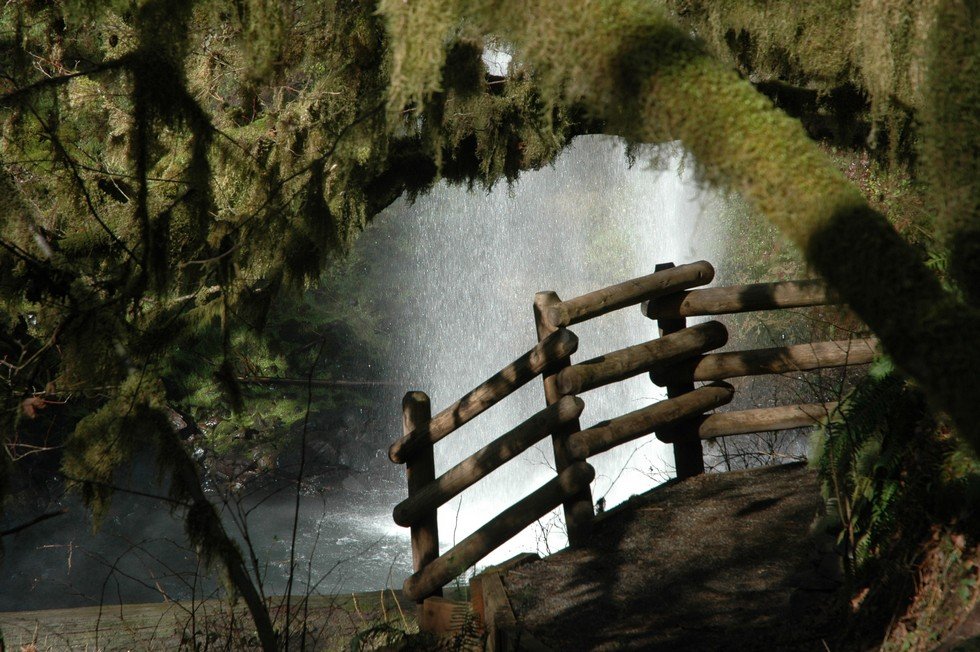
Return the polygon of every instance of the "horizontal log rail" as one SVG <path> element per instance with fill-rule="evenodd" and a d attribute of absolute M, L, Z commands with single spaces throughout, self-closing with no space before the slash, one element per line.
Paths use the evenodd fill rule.
<path fill-rule="evenodd" d="M 471 566 L 535 521 L 560 505 L 565 499 L 576 494 L 589 485 L 595 476 L 594 468 L 583 462 L 577 462 L 528 496 L 506 509 L 468 537 L 408 578 L 403 585 L 403 595 L 411 601 L 432 593 L 463 573 Z"/>
<path fill-rule="evenodd" d="M 539 344 L 431 419 L 425 394 L 406 396 L 403 436 L 389 448 L 390 459 L 406 465 L 410 492 L 392 511 L 395 523 L 412 529 L 414 574 L 404 582 L 404 596 L 417 601 L 430 596 L 543 515 L 564 504 L 570 546 L 586 544 L 594 517 L 589 485 L 596 475 L 586 459 L 651 433 L 673 446 L 679 479 L 704 473 L 701 440 L 734 435 L 785 430 L 816 425 L 838 409 L 837 401 L 706 414 L 733 401 L 734 386 L 722 380 L 742 376 L 787 373 L 870 363 L 876 354 L 877 340 L 872 338 L 825 342 L 742 351 L 710 353 L 728 343 L 728 329 L 716 320 L 686 328 L 686 317 L 802 307 L 838 303 L 838 299 L 819 279 L 695 289 L 712 281 L 714 269 L 706 260 L 680 266 L 661 264 L 654 273 L 564 301 L 553 292 L 537 293 L 534 305 Z M 440 507 L 550 435 L 554 441 L 557 475 L 532 493 L 506 509 L 442 555 L 438 555 L 437 512 Z M 435 478 L 432 445 L 542 373 L 544 377 L 547 407 Z M 578 348 L 578 340 L 566 327 L 641 302 L 642 313 L 656 321 L 662 337 L 572 365 L 570 357 Z M 647 371 L 655 384 L 667 387 L 667 399 L 579 431 L 579 419 L 585 406 L 579 394 L 632 377 Z M 695 382 L 711 383 L 695 389 Z"/>
<path fill-rule="evenodd" d="M 584 408 L 584 403 L 579 397 L 565 396 L 556 403 L 549 406 L 470 456 L 405 500 L 396 505 L 393 511 L 393 518 L 398 525 L 407 527 L 413 525 L 437 508 L 494 471 L 550 434 L 556 427 L 579 417 Z"/>
<path fill-rule="evenodd" d="M 653 433 L 659 429 L 691 418 L 730 402 L 734 394 L 734 387 L 728 383 L 718 382 L 604 422 L 570 436 L 568 442 L 569 450 L 575 459 L 583 460 L 645 435 Z"/>
<path fill-rule="evenodd" d="M 822 403 L 801 404 L 718 413 L 703 415 L 692 420 L 700 439 L 710 439 L 719 437 L 775 431 L 815 426 L 833 414 L 840 403 L 835 401 Z M 664 438 L 659 430 L 656 435 L 662 440 L 670 443 L 669 429 Z"/>
<path fill-rule="evenodd" d="M 724 325 L 716 321 L 711 321 L 631 347 L 626 348 L 566 367 L 557 375 L 558 390 L 565 395 L 582 393 L 593 389 L 629 378 L 656 368 L 661 368 L 723 346 L 728 342 L 728 332 Z"/>
<path fill-rule="evenodd" d="M 683 361 L 668 369 L 652 371 L 650 375 L 654 383 L 661 387 L 682 382 L 720 380 L 743 376 L 787 373 L 870 363 L 874 359 L 877 340 L 873 338 L 812 343 L 771 348 L 709 354 Z"/>
<path fill-rule="evenodd" d="M 652 319 L 729 314 L 763 310 L 796 308 L 839 303 L 839 299 L 821 280 L 798 280 L 711 288 L 704 288 L 680 292 L 644 302 L 641 307 L 643 314 Z"/>
<path fill-rule="evenodd" d="M 579 323 L 610 312 L 682 290 L 710 283 L 714 277 L 714 268 L 706 261 L 700 261 L 657 272 L 589 293 L 551 306 L 542 316 L 545 322 L 552 328 L 559 328 Z"/>
<path fill-rule="evenodd" d="M 577 349 L 578 340 L 574 333 L 560 328 L 522 356 L 482 383 L 459 400 L 433 417 L 428 423 L 406 434 L 392 444 L 389 450 L 389 458 L 396 463 L 405 463 L 418 447 L 425 444 L 433 444 L 474 418 L 537 376 L 549 366 L 559 360 L 569 357 Z"/>

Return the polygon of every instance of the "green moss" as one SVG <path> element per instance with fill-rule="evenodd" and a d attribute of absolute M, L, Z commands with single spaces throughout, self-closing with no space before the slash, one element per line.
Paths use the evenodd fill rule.
<path fill-rule="evenodd" d="M 155 0 L 128 7 L 87 3 L 52 4 L 30 16 L 19 3 L 3 18 L 11 28 L 0 62 L 16 81 L 3 86 L 3 168 L 16 209 L 3 212 L 0 304 L 33 316 L 32 347 L 56 346 L 63 358 L 45 362 L 44 375 L 85 388 L 122 383 L 132 366 L 186 372 L 188 351 L 196 354 L 203 372 L 183 389 L 185 395 L 210 391 L 203 379 L 220 370 L 225 386 L 235 390 L 235 353 L 252 345 L 237 336 L 264 323 L 274 293 L 303 287 L 354 240 L 371 217 L 399 195 L 426 192 L 439 178 L 485 187 L 550 161 L 574 133 L 606 131 L 636 144 L 679 140 L 694 157 L 701 180 L 737 191 L 752 211 L 767 217 L 881 337 L 885 347 L 980 449 L 975 383 L 966 382 L 980 365 L 980 316 L 943 287 L 923 261 L 922 252 L 899 237 L 881 212 L 895 206 L 871 206 L 800 125 L 744 79 L 749 70 L 824 93 L 846 84 L 868 93 L 870 114 L 894 149 L 913 133 L 908 118 L 921 116 L 932 141 L 921 148 L 949 231 L 963 247 L 950 257 L 950 273 L 966 286 L 973 277 L 975 210 L 974 92 L 968 73 L 972 62 L 973 3 L 950 3 L 939 15 L 933 2 L 867 0 L 859 3 L 679 2 L 688 26 L 654 2 L 471 2 L 436 0 L 374 3 L 277 3 L 249 0 L 227 14 L 217 3 Z M 479 57 L 485 37 L 514 47 L 515 60 L 506 79 L 488 79 Z M 175 456 L 179 494 L 190 495 L 193 476 L 183 457 Z M 40 370 L 33 367 L 12 381 L 11 406 Z M 78 441 L 104 452 L 89 423 Z M 743 67 L 742 74 L 715 56 L 724 46 Z M 38 249 L 37 232 L 62 249 L 52 256 Z M 278 352 L 258 348 L 252 352 L 271 366 Z M 939 162 L 947 155 L 960 167 L 945 175 Z M 39 232 L 23 221 L 33 205 Z M 202 507 L 191 526 L 200 538 Z M 63 75 L 84 61 L 74 82 Z M 80 448 L 75 458 L 95 466 Z M 932 59 L 920 55 L 931 42 Z M 692 23 L 703 39 L 691 39 Z"/>
<path fill-rule="evenodd" d="M 973 305 L 980 305 L 980 182 L 980 111 L 980 86 L 977 82 L 977 72 L 980 68 L 980 3 L 967 1 L 942 3 L 929 43 L 928 66 L 923 86 L 924 97 L 922 139 L 923 174 L 930 187 L 930 206 L 935 212 L 945 244 L 951 250 L 950 271 Z"/>
<path fill-rule="evenodd" d="M 911 0 L 877 0 L 800 3 L 783 0 L 760 2 L 673 0 L 668 4 L 682 16 L 705 42 L 712 52 L 733 63 L 756 83 L 777 81 L 826 95 L 847 86 L 859 89 L 867 98 L 866 117 L 877 128 L 870 144 L 886 144 L 893 157 L 901 151 L 906 157 L 914 153 L 913 119 L 925 104 L 921 91 L 923 78 L 926 73 L 925 51 L 939 2 L 915 2 Z"/>
<path fill-rule="evenodd" d="M 944 291 L 917 251 L 900 238 L 881 214 L 873 210 L 804 131 L 799 123 L 777 109 L 738 74 L 715 59 L 653 5 L 627 2 L 610 5 L 581 5 L 557 7 L 546 3 L 512 6 L 506 3 L 471 10 L 486 30 L 497 29 L 538 67 L 539 79 L 547 90 L 585 103 L 594 116 L 605 121 L 607 130 L 637 143 L 679 139 L 696 158 L 702 179 L 734 188 L 804 252 L 809 263 L 831 283 L 881 339 L 885 347 L 903 369 L 921 382 L 938 405 L 952 413 L 962 434 L 980 451 L 980 428 L 974 414 L 977 401 L 973 384 L 962 382 L 980 367 L 980 315 Z"/>
<path fill-rule="evenodd" d="M 154 376 L 133 373 L 123 384 L 115 398 L 96 411 L 79 421 L 67 442 L 62 468 L 71 486 L 78 488 L 86 505 L 92 510 L 95 527 L 98 527 L 108 509 L 113 491 L 115 472 L 138 451 L 157 446 L 159 438 L 173 435 L 168 421 L 156 416 L 163 404 L 163 386 Z"/>

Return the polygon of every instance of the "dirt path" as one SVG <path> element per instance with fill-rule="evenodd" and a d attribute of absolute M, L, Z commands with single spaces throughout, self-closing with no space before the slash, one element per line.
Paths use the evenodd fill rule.
<path fill-rule="evenodd" d="M 604 515 L 596 527 L 593 545 L 577 550 L 568 550 L 508 572 L 504 579 L 517 618 L 539 641 L 556 650 L 774 650 L 822 650 L 834 633 L 833 591 L 837 587 L 836 558 L 808 532 L 822 504 L 815 475 L 799 464 L 704 476 L 692 480 L 659 487 Z"/>

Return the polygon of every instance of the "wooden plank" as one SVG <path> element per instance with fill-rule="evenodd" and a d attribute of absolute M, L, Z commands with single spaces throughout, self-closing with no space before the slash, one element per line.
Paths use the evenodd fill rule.
<path fill-rule="evenodd" d="M 486 624 L 486 617 L 482 586 L 483 574 L 471 578 L 469 584 L 471 607 L 473 613 L 476 621 L 476 627 L 479 632 L 485 632 Z"/>
<path fill-rule="evenodd" d="M 471 566 L 571 496 L 579 494 L 594 479 L 594 469 L 583 461 L 572 465 L 537 490 L 507 509 L 431 563 L 420 569 L 404 582 L 403 593 L 411 599 L 417 599 L 430 594 L 464 572 Z"/>
<path fill-rule="evenodd" d="M 490 652 L 553 652 L 551 648 L 543 644 L 528 630 L 519 624 L 502 580 L 503 572 L 496 570 L 488 570 L 480 575 L 481 603 L 485 605 L 485 611 L 487 615 L 486 638 L 485 651 Z"/>
<path fill-rule="evenodd" d="M 661 428 L 696 416 L 730 402 L 734 394 L 734 388 L 726 383 L 718 382 L 610 420 L 605 421 L 571 436 L 568 444 L 575 459 L 585 459 L 637 438 L 654 432 Z"/>
<path fill-rule="evenodd" d="M 724 325 L 716 320 L 678 331 L 644 343 L 619 350 L 562 369 L 557 378 L 559 390 L 562 394 L 577 394 L 629 378 L 656 368 L 667 366 L 704 352 L 719 348 L 727 343 L 728 333 Z"/>
<path fill-rule="evenodd" d="M 590 537 L 593 515 L 593 501 L 590 487 L 586 484 L 578 495 L 570 496 L 563 504 L 563 511 L 570 546 L 584 545 Z M 567 440 L 570 435 L 582 429 L 577 418 L 561 425 L 552 431 L 552 439 L 553 451 L 557 472 L 561 473 L 571 465 L 574 461 L 568 453 Z M 552 335 L 555 329 L 545 323 L 544 314 L 561 301 L 555 292 L 540 292 L 535 295 L 533 307 L 538 340 L 544 340 Z M 542 377 L 546 405 L 553 405 L 562 399 L 562 393 L 558 387 L 557 378 L 560 371 L 570 365 L 570 358 L 564 358 L 549 369 Z"/>
<path fill-rule="evenodd" d="M 195 630 L 200 649 L 215 649 L 214 641 L 207 643 L 207 633 L 219 633 L 222 650 L 228 644 L 253 638 L 254 632 L 247 607 L 241 601 L 230 607 L 227 598 L 190 601 L 163 601 L 151 603 L 117 603 L 93 606 L 33 611 L 0 612 L 0 625 L 8 651 L 14 652 L 31 643 L 37 633 L 36 646 L 39 651 L 56 650 L 130 650 L 167 652 L 194 648 L 188 637 Z M 310 622 L 324 634 L 317 642 L 317 649 L 346 649 L 352 639 L 363 627 L 363 617 L 381 620 L 384 610 L 380 604 L 386 600 L 389 615 L 401 622 L 397 609 L 408 612 L 415 603 L 403 598 L 399 590 L 334 595 L 311 595 L 302 597 L 304 608 L 309 610 Z M 276 607 L 284 604 L 284 596 L 266 596 L 278 632 L 284 627 L 284 610 Z M 302 643 L 296 635 L 291 641 L 298 650 Z M 307 649 L 313 650 L 312 642 L 308 637 L 305 642 Z M 398 608 L 393 607 L 392 598 L 398 600 Z M 197 623 L 192 623 L 192 611 Z"/>
<path fill-rule="evenodd" d="M 683 361 L 671 368 L 651 372 L 651 378 L 659 387 L 679 382 L 710 381 L 750 375 L 777 374 L 870 363 L 876 354 L 877 339 L 871 338 L 813 343 L 763 349 L 709 354 Z"/>
<path fill-rule="evenodd" d="M 415 430 L 406 433 L 389 448 L 389 458 L 396 463 L 405 463 L 416 448 L 425 444 L 433 444 L 474 418 L 531 380 L 555 362 L 567 358 L 577 349 L 578 341 L 574 334 L 564 329 L 560 329 L 541 339 L 535 347 L 479 385 L 453 404 L 439 413 L 426 424 L 422 424 Z"/>
<path fill-rule="evenodd" d="M 825 403 L 803 404 L 717 413 L 702 416 L 693 420 L 700 439 L 705 439 L 734 435 L 793 429 L 817 425 L 832 414 L 838 405 L 838 401 Z"/>
<path fill-rule="evenodd" d="M 414 572 L 420 572 L 439 557 L 437 509 L 433 508 L 413 525 L 410 532 Z M 432 443 L 416 451 L 406 466 L 408 493 L 411 497 L 434 480 L 434 453 Z M 428 422 L 431 412 L 429 397 L 424 392 L 408 392 L 403 399 L 403 431 L 412 432 Z M 442 596 L 441 584 L 427 592 L 416 595 L 414 599 L 420 603 L 427 597 L 434 595 Z"/>
<path fill-rule="evenodd" d="M 664 270 L 592 292 L 570 300 L 558 303 L 550 307 L 543 315 L 545 321 L 551 329 L 568 326 L 588 320 L 609 312 L 689 288 L 710 283 L 714 277 L 714 268 L 706 261 L 700 261 Z"/>
<path fill-rule="evenodd" d="M 549 406 L 470 456 L 395 506 L 393 516 L 396 523 L 402 526 L 410 526 L 507 462 L 534 445 L 563 424 L 578 418 L 584 408 L 584 402 L 578 397 L 565 396 L 560 401 Z"/>
<path fill-rule="evenodd" d="M 459 633 L 465 623 L 469 613 L 469 604 L 465 602 L 460 602 L 437 596 L 432 596 L 424 600 L 420 611 L 419 630 L 440 636 Z"/>
<path fill-rule="evenodd" d="M 500 573 L 485 573 L 482 583 L 487 641 L 487 651 L 510 650 L 517 650 L 517 621 L 502 581 Z"/>
<path fill-rule="evenodd" d="M 484 572 L 487 573 L 495 572 L 502 573 L 507 573 L 529 563 L 540 561 L 541 557 L 536 553 L 522 552 L 499 564 L 487 568 Z"/>
<path fill-rule="evenodd" d="M 643 314 L 652 319 L 729 314 L 762 310 L 794 308 L 839 303 L 839 299 L 821 280 L 797 280 L 779 282 L 699 289 L 684 291 L 645 302 L 642 306 Z"/>

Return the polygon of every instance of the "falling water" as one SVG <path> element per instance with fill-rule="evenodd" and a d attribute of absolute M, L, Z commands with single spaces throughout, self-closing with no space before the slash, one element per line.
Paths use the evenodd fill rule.
<path fill-rule="evenodd" d="M 537 291 L 554 290 L 564 299 L 652 272 L 656 263 L 672 261 L 678 264 L 717 257 L 716 222 L 709 207 L 718 204 L 704 197 L 676 155 L 667 154 L 656 171 L 641 160 L 630 168 L 621 141 L 605 137 L 578 138 L 550 168 L 526 174 L 510 188 L 502 184 L 489 193 L 442 186 L 412 206 L 396 205 L 384 217 L 405 249 L 405 258 L 396 257 L 390 288 L 407 298 L 407 314 L 399 320 L 392 374 L 430 395 L 435 414 L 536 343 L 531 301 Z M 439 509 L 440 537 L 445 547 L 461 540 L 484 522 L 554 476 L 551 444 L 546 440 Z M 592 488 L 594 499 L 604 498 L 608 508 L 670 476 L 672 457 L 669 448 L 650 436 L 590 459 L 598 474 Z M 542 384 L 535 380 L 436 445 L 436 469 L 439 474 L 541 409 L 544 404 Z M 573 360 L 583 360 L 656 337 L 655 325 L 633 307 L 572 327 L 581 342 Z M 645 375 L 582 395 L 586 405 L 581 419 L 583 427 L 643 407 L 664 396 Z M 524 532 L 485 561 L 498 561 L 521 551 L 554 551 L 567 543 L 556 512 Z"/>
<path fill-rule="evenodd" d="M 656 263 L 720 259 L 720 229 L 711 209 L 720 203 L 702 194 L 672 156 L 661 171 L 648 170 L 642 160 L 629 168 L 622 143 L 606 137 L 578 138 L 550 168 L 525 174 L 510 189 L 502 184 L 489 193 L 441 185 L 412 205 L 400 201 L 379 216 L 358 245 L 368 272 L 381 276 L 393 311 L 378 326 L 378 336 L 394 343 L 385 376 L 428 393 L 437 412 L 536 344 L 531 301 L 536 291 L 553 290 L 565 299 L 653 271 Z M 193 553 L 181 547 L 183 527 L 154 501 L 123 494 L 117 496 L 100 534 L 92 534 L 76 501 L 67 501 L 75 516 L 71 522 L 45 522 L 9 544 L 0 587 L 0 610 L 99 604 L 101 600 L 142 601 L 158 599 L 154 589 L 124 577 L 158 577 L 172 598 L 189 597 L 185 577 L 197 577 Z M 411 571 L 408 532 L 393 523 L 389 511 L 405 490 L 401 469 L 387 462 L 382 449 L 401 431 L 397 397 L 367 411 L 387 415 L 384 425 L 366 416 L 356 443 L 362 454 L 349 462 L 354 472 L 339 491 L 326 489 L 302 500 L 298 553 L 303 589 L 340 593 L 398 586 Z M 442 551 L 554 476 L 550 442 L 544 441 L 440 509 Z M 650 437 L 590 459 L 597 471 L 592 494 L 610 507 L 661 482 L 670 473 L 671 451 Z M 537 379 L 435 446 L 439 473 L 544 407 L 542 384 Z M 284 590 L 288 567 L 293 494 L 289 490 L 256 506 L 250 520 L 251 538 L 265 571 L 265 589 L 272 595 Z M 581 345 L 573 360 L 582 360 L 656 337 L 655 326 L 634 307 L 573 327 Z M 584 394 L 583 427 L 647 405 L 663 396 L 643 375 L 632 380 Z M 566 544 L 557 511 L 494 553 L 484 565 L 523 551 L 553 552 Z"/>

